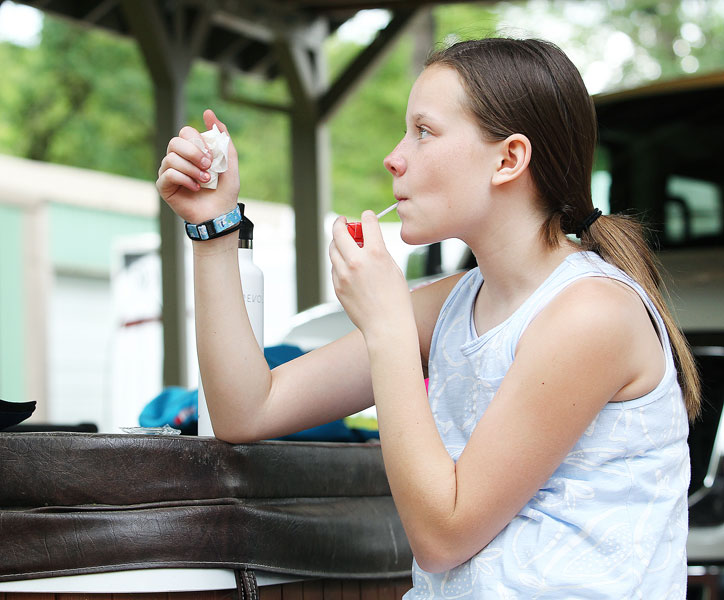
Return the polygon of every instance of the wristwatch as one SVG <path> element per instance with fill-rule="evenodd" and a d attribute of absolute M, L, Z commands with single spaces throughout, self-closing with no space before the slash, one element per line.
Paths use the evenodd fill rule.
<path fill-rule="evenodd" d="M 185 229 L 189 238 L 195 241 L 203 241 L 218 238 L 238 230 L 240 227 L 243 215 L 241 208 L 241 203 L 231 211 L 225 214 L 210 220 L 197 224 L 193 224 L 185 221 Z"/>

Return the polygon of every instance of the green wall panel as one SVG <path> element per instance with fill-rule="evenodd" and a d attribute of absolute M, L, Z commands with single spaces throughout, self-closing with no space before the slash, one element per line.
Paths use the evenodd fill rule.
<path fill-rule="evenodd" d="M 157 220 L 153 218 L 120 214 L 104 211 L 57 204 L 51 204 L 49 218 L 50 228 L 50 260 L 54 268 L 85 269 L 93 271 L 110 273 L 112 249 L 118 238 L 124 236 L 158 231 Z"/>
<path fill-rule="evenodd" d="M 0 236 L 0 398 L 9 401 L 25 401 L 24 362 L 25 347 L 24 342 L 24 324 L 25 320 L 24 303 L 22 240 L 21 236 L 22 212 L 18 209 L 0 205 L 0 221 L 3 225 L 3 232 Z"/>

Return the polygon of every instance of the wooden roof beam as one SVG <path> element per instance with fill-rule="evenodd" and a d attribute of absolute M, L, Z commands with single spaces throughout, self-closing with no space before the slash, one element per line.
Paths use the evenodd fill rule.
<path fill-rule="evenodd" d="M 319 100 L 319 116 L 324 120 L 330 119 L 338 108 L 343 104 L 345 100 L 364 79 L 367 73 L 373 69 L 382 59 L 389 50 L 394 42 L 404 30 L 416 13 L 416 9 L 403 9 L 395 12 L 393 17 L 386 27 L 379 32 L 374 40 L 363 50 L 356 57 L 337 78 Z"/>

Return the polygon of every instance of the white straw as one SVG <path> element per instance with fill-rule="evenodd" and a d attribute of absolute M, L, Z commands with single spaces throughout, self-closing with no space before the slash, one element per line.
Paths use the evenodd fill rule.
<path fill-rule="evenodd" d="M 384 216 L 393 210 L 397 208 L 398 204 L 397 202 L 396 202 L 376 215 L 378 219 Z"/>

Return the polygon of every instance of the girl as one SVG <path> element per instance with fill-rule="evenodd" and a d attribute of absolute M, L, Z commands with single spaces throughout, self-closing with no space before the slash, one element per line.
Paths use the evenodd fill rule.
<path fill-rule="evenodd" d="M 700 390 L 692 358 L 659 293 L 659 276 L 637 225 L 624 217 L 603 215 L 591 205 L 590 182 L 596 133 L 594 107 L 576 68 L 556 46 L 536 40 L 489 39 L 459 43 L 432 56 L 410 92 L 404 137 L 383 163 L 392 176 L 404 241 L 414 245 L 458 237 L 472 249 L 479 267 L 409 293 L 405 280 L 385 248 L 374 213 L 363 212 L 364 248 L 357 247 L 341 217 L 334 224 L 330 251 L 335 292 L 358 331 L 270 372 L 244 315 L 236 261 L 236 235 L 194 242 L 195 292 L 199 360 L 216 435 L 229 442 L 245 442 L 278 436 L 339 418 L 376 403 L 384 459 L 391 490 L 415 557 L 412 588 L 406 598 L 685 598 L 686 587 L 687 490 L 689 478 L 687 419 L 697 415 Z M 214 192 L 198 189 L 207 178 L 208 157 L 191 142 L 200 133 L 187 126 L 170 143 L 156 183 L 164 199 L 186 222 L 199 223 L 234 209 L 239 188 L 236 153 L 231 147 L 230 168 Z M 205 124 L 224 126 L 207 110 Z M 424 387 L 424 373 L 430 376 L 429 396 Z"/>

